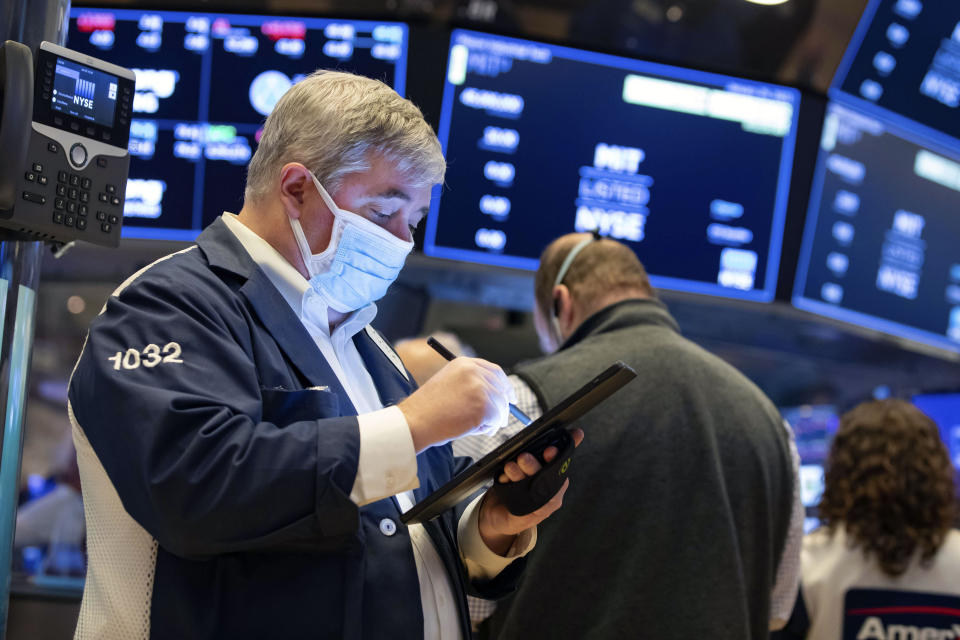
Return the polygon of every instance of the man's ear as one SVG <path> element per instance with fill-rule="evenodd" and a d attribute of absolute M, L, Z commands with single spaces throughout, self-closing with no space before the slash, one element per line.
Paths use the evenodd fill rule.
<path fill-rule="evenodd" d="M 573 321 L 574 313 L 574 302 L 569 288 L 565 284 L 555 285 L 552 292 L 553 298 L 553 311 L 561 329 L 566 334 Z"/>
<path fill-rule="evenodd" d="M 281 168 L 280 177 L 280 199 L 288 216 L 296 220 L 300 217 L 306 195 L 309 189 L 313 187 L 309 171 L 301 163 L 288 163 Z"/>

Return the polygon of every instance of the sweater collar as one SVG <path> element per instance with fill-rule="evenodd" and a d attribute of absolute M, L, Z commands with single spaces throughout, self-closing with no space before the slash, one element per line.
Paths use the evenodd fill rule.
<path fill-rule="evenodd" d="M 569 348 L 590 336 L 617 330 L 622 328 L 643 325 L 661 326 L 680 334 L 680 327 L 669 313 L 666 306 L 659 300 L 648 298 L 635 298 L 621 301 L 608 306 L 588 317 L 560 347 L 560 351 Z"/>

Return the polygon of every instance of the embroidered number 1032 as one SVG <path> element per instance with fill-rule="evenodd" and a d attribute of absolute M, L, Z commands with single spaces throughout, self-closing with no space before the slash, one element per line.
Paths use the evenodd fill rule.
<path fill-rule="evenodd" d="M 129 370 L 136 369 L 141 366 L 152 368 L 162 363 L 178 364 L 183 363 L 181 357 L 181 346 L 176 342 L 169 342 L 161 349 L 157 344 L 149 344 L 141 350 L 130 348 L 125 351 L 119 351 L 113 356 L 109 357 L 108 361 L 112 362 L 115 370 L 125 369 Z"/>

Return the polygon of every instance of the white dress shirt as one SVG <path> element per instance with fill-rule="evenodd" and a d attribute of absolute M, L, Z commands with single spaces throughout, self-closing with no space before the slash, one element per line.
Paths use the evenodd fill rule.
<path fill-rule="evenodd" d="M 402 412 L 396 406 L 383 408 L 376 388 L 353 341 L 355 335 L 366 328 L 378 311 L 372 303 L 352 313 L 330 333 L 327 305 L 311 288 L 308 281 L 274 248 L 230 213 L 223 213 L 223 220 L 301 320 L 357 410 L 360 439 L 358 470 L 350 498 L 360 506 L 394 496 L 403 512 L 414 505 L 413 489 L 418 487 L 416 454 L 408 425 Z M 453 587 L 437 551 L 423 525 L 415 524 L 408 527 L 419 579 L 426 640 L 462 638 Z M 458 524 L 458 539 L 461 557 L 471 578 L 485 580 L 494 577 L 515 559 L 528 553 L 535 543 L 535 528 L 519 536 L 505 557 L 495 554 L 483 542 L 479 532 L 477 498 L 467 508 Z"/>

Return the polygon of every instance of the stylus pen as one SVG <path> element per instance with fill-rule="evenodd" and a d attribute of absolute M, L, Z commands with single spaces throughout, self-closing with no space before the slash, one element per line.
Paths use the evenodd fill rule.
<path fill-rule="evenodd" d="M 427 344 L 448 361 L 452 361 L 456 356 L 438 341 L 434 337 L 427 338 Z M 525 413 L 512 403 L 508 403 L 509 411 L 519 422 L 525 426 L 529 425 L 532 421 Z"/>

